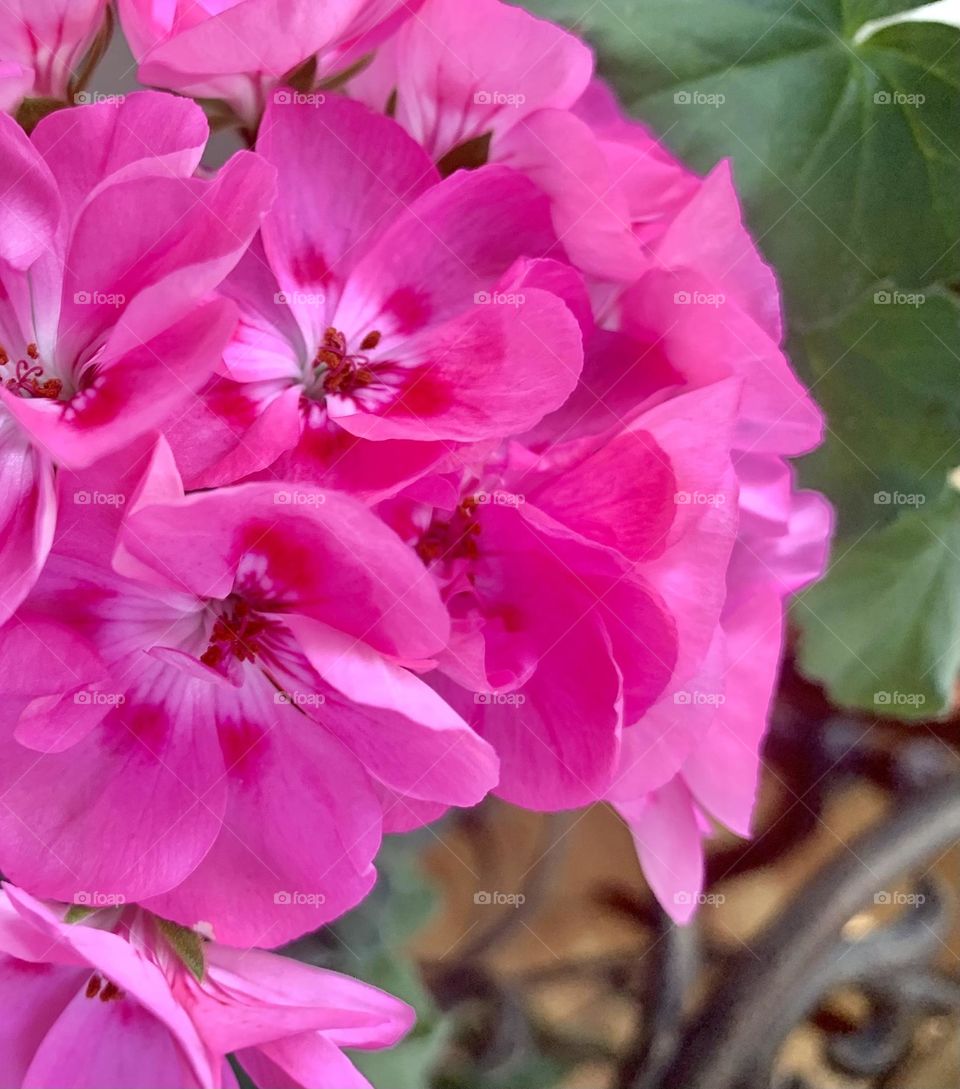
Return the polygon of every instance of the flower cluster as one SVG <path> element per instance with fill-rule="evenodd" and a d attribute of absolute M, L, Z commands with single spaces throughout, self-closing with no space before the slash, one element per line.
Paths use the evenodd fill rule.
<path fill-rule="evenodd" d="M 365 1085 L 339 1048 L 388 1046 L 410 1025 L 406 1006 L 364 985 L 263 952 L 336 918 L 370 891 L 382 834 L 405 832 L 492 793 L 526 808 L 555 811 L 608 800 L 629 824 L 650 886 L 678 922 L 689 918 L 702 887 L 702 844 L 716 822 L 748 835 L 767 713 L 781 652 L 784 599 L 822 570 L 831 517 L 821 496 L 796 491 L 787 459 L 818 444 L 822 420 L 782 354 L 777 284 L 745 231 L 728 167 L 696 177 L 619 110 L 582 41 L 499 0 L 176 0 L 119 0 L 120 21 L 151 90 L 74 106 L 99 47 L 105 4 L 30 1 L 0 16 L 0 189 L 0 867 L 0 943 L 7 1003 L 3 1085 L 141 1085 L 145 1068 L 163 1086 L 235 1085 L 227 1053 L 261 1085 Z M 251 143 L 214 171 L 202 165 L 208 120 L 190 96 L 217 101 Z M 109 1051 L 95 1042 L 116 1025 Z"/>

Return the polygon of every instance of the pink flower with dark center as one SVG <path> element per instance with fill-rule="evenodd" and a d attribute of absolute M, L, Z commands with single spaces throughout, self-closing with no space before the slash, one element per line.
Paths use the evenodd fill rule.
<path fill-rule="evenodd" d="M 0 620 L 7 618 L 29 591 L 50 546 L 56 521 L 55 466 L 80 467 L 121 447 L 179 409 L 210 374 L 237 320 L 234 305 L 210 294 L 243 253 L 272 197 L 272 168 L 250 152 L 233 157 L 211 181 L 193 177 L 208 133 L 200 108 L 171 96 L 145 93 L 112 103 L 61 111 L 40 122 L 29 140 L 12 120 L 0 115 L 0 187 L 5 191 L 0 224 Z"/>
<path fill-rule="evenodd" d="M 0 682 L 3 686 L 0 833 L 5 873 L 43 895 L 69 900 L 77 888 L 111 889 L 187 926 L 206 922 L 220 941 L 276 945 L 336 916 L 362 898 L 376 878 L 372 863 L 389 810 L 407 802 L 473 805 L 496 783 L 498 763 L 491 749 L 415 674 L 429 669 L 448 639 L 449 619 L 431 579 L 419 562 L 378 518 L 352 498 L 304 485 L 256 483 L 184 497 L 167 448 L 159 444 L 142 481 L 144 451 L 131 450 L 78 475 L 61 474 L 61 498 L 73 511 L 34 591 L 0 635 Z"/>
<path fill-rule="evenodd" d="M 563 258 L 551 227 L 547 200 L 529 180 L 503 167 L 491 167 L 441 180 L 423 152 L 396 124 L 357 103 L 331 96 L 321 106 L 273 103 L 264 120 L 257 149 L 278 171 L 280 196 L 257 241 L 223 289 L 241 307 L 241 326 L 224 354 L 224 375 L 206 390 L 205 409 L 168 432 L 189 487 L 219 485 L 268 469 L 276 478 L 308 480 L 376 497 L 422 475 L 465 444 L 498 439 L 531 427 L 573 391 L 582 365 L 581 333 L 563 295 L 576 274 L 544 256 Z"/>
<path fill-rule="evenodd" d="M 352 978 L 256 949 L 235 949 L 207 941 L 131 905 L 77 909 L 37 899 L 7 882 L 0 887 L 0 985 L 6 1011 L 0 1030 L 0 1082 L 11 1089 L 127 1089 L 132 1085 L 174 1089 L 236 1089 L 239 1083 L 227 1060 L 228 1053 L 264 1089 L 282 1086 L 310 1089 L 322 1085 L 370 1089 L 341 1048 L 377 1049 L 392 1046 L 413 1026 L 413 1011 L 405 1003 Z M 90 893 L 87 900 L 115 902 L 115 897 Z"/>

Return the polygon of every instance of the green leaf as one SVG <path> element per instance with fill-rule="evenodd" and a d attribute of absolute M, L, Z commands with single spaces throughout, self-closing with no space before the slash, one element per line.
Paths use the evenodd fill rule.
<path fill-rule="evenodd" d="M 860 43 L 855 37 L 865 21 L 890 13 L 899 5 L 851 0 L 616 0 L 586 6 L 579 0 L 534 0 L 535 10 L 572 24 L 597 44 L 601 66 L 636 116 L 650 123 L 688 164 L 705 171 L 730 156 L 754 235 L 783 280 L 789 313 L 795 323 L 813 324 L 853 303 L 869 284 L 889 277 L 907 288 L 956 275 L 960 267 L 960 32 L 954 27 L 914 22 L 883 28 Z"/>
<path fill-rule="evenodd" d="M 205 974 L 205 963 L 204 940 L 198 933 L 188 928 L 164 919 L 156 918 L 157 926 L 177 956 L 199 982 L 203 982 Z"/>
<path fill-rule="evenodd" d="M 932 503 L 942 490 L 946 474 L 960 463 L 960 307 L 956 296 L 938 286 L 923 292 L 908 292 L 883 283 L 836 323 L 794 338 L 790 353 L 826 414 L 828 429 L 824 445 L 802 463 L 803 484 L 826 492 L 838 505 L 838 535 L 850 539 L 890 522 L 913 507 Z"/>
<path fill-rule="evenodd" d="M 804 628 L 798 662 L 805 673 L 826 683 L 836 701 L 904 719 L 929 718 L 951 707 L 953 688 L 960 664 L 960 495 L 949 487 L 935 505 L 903 513 L 894 524 L 839 549 L 828 579 L 805 592 L 795 604 L 795 615 Z"/>

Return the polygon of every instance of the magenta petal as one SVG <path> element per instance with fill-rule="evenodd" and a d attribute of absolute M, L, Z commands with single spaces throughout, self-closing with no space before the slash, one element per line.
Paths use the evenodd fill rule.
<path fill-rule="evenodd" d="M 62 214 L 62 203 L 50 169 L 35 149 L 19 124 L 4 114 L 0 114 L 0 191 L 4 194 L 0 208 L 0 259 L 20 270 L 26 269 L 39 257 L 54 248 Z"/>
<path fill-rule="evenodd" d="M 255 1050 L 246 1048 L 237 1055 L 241 1065 L 251 1076 L 259 1089 L 310 1089 L 314 1086 L 334 1086 L 338 1089 L 373 1089 L 370 1083 L 336 1045 L 318 1032 L 272 1043 Z"/>
<path fill-rule="evenodd" d="M 315 670 L 344 697 L 317 715 L 374 777 L 387 786 L 413 798 L 464 806 L 477 804 L 498 781 L 498 761 L 494 752 L 435 691 L 411 672 L 385 660 L 365 644 L 309 618 L 292 615 L 285 619 Z"/>
<path fill-rule="evenodd" d="M 93 730 L 65 752 L 39 754 L 7 739 L 0 774 L 0 788 L 6 804 L 0 808 L 0 831 L 5 869 L 13 879 L 43 894 L 72 902 L 80 892 L 99 892 L 133 899 L 163 891 L 184 878 L 206 853 L 218 832 L 226 799 L 222 759 L 216 737 L 211 735 L 208 690 L 202 681 L 186 681 L 178 671 L 147 658 L 127 664 L 126 691 L 109 693 L 108 711 Z"/>
<path fill-rule="evenodd" d="M 31 445 L 28 435 L 12 420 L 4 417 L 4 409 L 0 405 L 0 572 L 0 623 L 9 618 L 27 596 L 40 574 L 53 540 L 57 508 L 53 466 L 49 457 L 43 450 Z"/>
<path fill-rule="evenodd" d="M 676 779 L 636 803 L 617 802 L 614 806 L 629 826 L 645 876 L 659 902 L 675 922 L 683 924 L 689 921 L 696 911 L 703 885 L 703 835 L 690 793 L 681 779 Z"/>
<path fill-rule="evenodd" d="M 85 467 L 159 423 L 206 380 L 235 323 L 235 309 L 229 301 L 215 298 L 145 342 L 129 346 L 125 353 L 104 366 L 91 386 L 62 406 L 49 401 L 20 398 L 0 388 L 3 405 L 12 413 L 36 441 L 51 452 L 59 462 L 74 468 Z"/>
<path fill-rule="evenodd" d="M 186 925 L 209 924 L 218 941 L 240 946 L 282 944 L 335 917 L 361 900 L 376 877 L 371 864 L 380 842 L 380 805 L 367 775 L 341 743 L 282 699 L 266 679 L 251 670 L 242 689 L 227 692 L 208 686 L 216 701 L 207 714 L 207 726 L 216 721 L 226 769 L 227 807 L 216 843 L 195 870 L 172 891 L 146 900 L 143 906 Z"/>
<path fill-rule="evenodd" d="M 156 582 L 203 597 L 225 598 L 234 588 L 242 564 L 257 571 L 254 592 L 263 596 L 265 609 L 297 610 L 364 641 L 382 651 L 406 659 L 428 658 L 445 643 L 450 622 L 432 579 L 417 557 L 367 508 L 348 496 L 303 485 L 261 483 L 194 494 L 174 504 L 152 505 L 131 513 L 121 537 L 126 553 L 118 569 L 127 570 L 128 556 L 143 567 L 131 568 L 138 577 L 151 568 Z"/>
<path fill-rule="evenodd" d="M 132 1085 L 145 1089 L 206 1089 L 190 1065 L 169 1028 L 130 997 L 109 1002 L 91 1001 L 80 988 L 39 1046 L 22 1083 L 23 1089 L 117 1089 L 129 1089 Z"/>
<path fill-rule="evenodd" d="M 52 171 L 71 219 L 75 219 L 83 203 L 101 186 L 149 173 L 187 178 L 197 169 L 209 132 L 205 116 L 199 106 L 187 99 L 153 92 L 140 92 L 87 106 L 79 110 L 57 111 L 40 121 L 31 137 L 33 143 Z"/>
<path fill-rule="evenodd" d="M 26 1072 L 39 1046 L 64 1009 L 85 984 L 89 974 L 83 967 L 68 967 L 47 963 L 33 963 L 0 954 L 0 992 L 4 1007 L 4 1016 L 0 1022 L 0 1085 L 22 1087 Z"/>
<path fill-rule="evenodd" d="M 315 343 L 324 326 L 324 308 L 303 300 L 304 293 L 325 297 L 332 306 L 347 275 L 402 209 L 436 180 L 436 172 L 424 152 L 392 121 L 357 103 L 329 94 L 321 105 L 274 103 L 266 112 L 256 147 L 278 170 L 278 200 L 263 226 L 264 248 L 281 289 L 288 293 L 302 330 Z"/>

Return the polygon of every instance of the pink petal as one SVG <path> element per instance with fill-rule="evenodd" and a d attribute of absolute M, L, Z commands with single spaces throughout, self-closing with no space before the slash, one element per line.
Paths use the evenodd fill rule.
<path fill-rule="evenodd" d="M 0 191 L 4 194 L 0 208 L 0 258 L 19 270 L 26 270 L 37 258 L 55 248 L 56 236 L 62 213 L 62 206 L 54 177 L 18 123 L 4 114 L 0 114 Z"/>
<path fill-rule="evenodd" d="M 382 110 L 387 102 L 379 90 L 385 82 L 376 69 L 384 64 L 397 79 L 396 118 L 437 161 L 460 144 L 492 131 L 497 138 L 529 115 L 546 107 L 566 108 L 574 104 L 590 80 L 594 58 L 585 44 L 559 27 L 497 0 L 476 0 L 467 8 L 455 0 L 427 0 L 415 19 L 411 19 L 374 62 L 371 74 L 362 73 L 350 90 Z"/>
<path fill-rule="evenodd" d="M 317 715 L 376 779 L 400 793 L 421 799 L 465 806 L 477 804 L 498 781 L 498 762 L 494 753 L 430 687 L 412 673 L 385 660 L 365 644 L 307 617 L 291 615 L 285 621 L 319 675 L 346 697 Z"/>
<path fill-rule="evenodd" d="M 207 685 L 215 704 L 206 714 L 207 726 L 216 721 L 227 771 L 228 803 L 218 840 L 193 872 L 168 893 L 145 900 L 144 907 L 188 926 L 209 923 L 218 941 L 239 946 L 276 946 L 303 934 L 354 906 L 368 891 L 375 877 L 371 863 L 380 842 L 380 805 L 365 772 L 342 744 L 283 700 L 262 675 L 251 670 L 242 689 L 227 692 Z"/>
<path fill-rule="evenodd" d="M 373 513 L 350 497 L 302 485 L 255 483 L 190 496 L 177 503 L 147 507 L 130 515 L 122 536 L 126 553 L 154 572 L 155 582 L 203 597 L 226 597 L 235 587 L 239 570 L 255 569 L 256 593 L 263 595 L 266 606 L 301 612 L 366 642 L 384 652 L 411 659 L 430 657 L 445 641 L 450 623 L 430 575 L 411 551 Z"/>
<path fill-rule="evenodd" d="M 28 595 L 43 567 L 52 543 L 57 514 L 53 466 L 47 454 L 30 443 L 29 436 L 13 421 L 0 414 L 0 571 L 0 623 L 9 618 Z"/>
<path fill-rule="evenodd" d="M 107 713 L 84 738 L 65 751 L 39 754 L 7 738 L 0 783 L 5 803 L 0 809 L 0 831 L 6 872 L 15 880 L 43 894 L 72 902 L 80 892 L 98 892 L 133 899 L 163 891 L 184 878 L 207 852 L 219 831 L 226 798 L 222 756 L 210 726 L 210 697 L 202 680 L 186 681 L 178 671 L 145 657 L 123 664 L 124 692 L 114 682 Z"/>
<path fill-rule="evenodd" d="M 197 168 L 209 134 L 206 118 L 199 106 L 187 99 L 153 92 L 140 92 L 73 110 L 56 111 L 39 122 L 32 135 L 32 142 L 51 169 L 71 219 L 75 219 L 82 206 L 100 187 L 147 174 L 189 178 Z"/>
<path fill-rule="evenodd" d="M 634 803 L 617 802 L 614 807 L 629 826 L 645 876 L 654 894 L 664 909 L 677 924 L 688 923 L 696 911 L 703 885 L 703 867 L 702 834 L 690 794 L 681 779 L 675 779 L 659 790 Z"/>
<path fill-rule="evenodd" d="M 265 250 L 281 289 L 290 294 L 292 309 L 309 342 L 316 343 L 328 323 L 323 308 L 301 301 L 303 295 L 324 295 L 332 308 L 345 278 L 367 250 L 385 233 L 398 213 L 436 180 L 436 172 L 422 150 L 392 121 L 359 104 L 329 94 L 321 105 L 274 103 L 266 112 L 258 140 L 258 149 L 278 170 L 278 201 L 263 227 Z"/>

